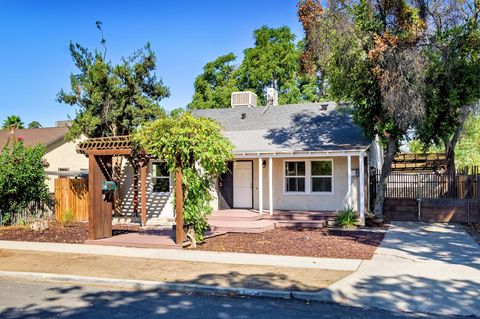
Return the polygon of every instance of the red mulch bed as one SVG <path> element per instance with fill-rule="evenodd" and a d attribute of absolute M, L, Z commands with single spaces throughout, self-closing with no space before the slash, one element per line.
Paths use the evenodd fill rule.
<path fill-rule="evenodd" d="M 41 242 L 70 243 L 77 244 L 83 244 L 88 237 L 88 223 L 76 222 L 65 225 L 58 222 L 51 222 L 47 230 L 41 231 L 34 231 L 26 226 L 12 226 L 0 227 L 0 240 L 26 241 Z M 140 226 L 131 226 L 113 225 L 113 235 L 116 235 L 129 232 L 136 232 L 140 231 Z"/>
<path fill-rule="evenodd" d="M 296 230 L 276 229 L 259 234 L 231 233 L 207 239 L 203 244 L 196 247 L 200 250 L 227 252 L 250 253 L 276 255 L 304 256 L 313 257 L 341 258 L 358 259 L 371 259 L 375 250 L 379 245 L 383 239 L 385 233 L 348 230 Z"/>

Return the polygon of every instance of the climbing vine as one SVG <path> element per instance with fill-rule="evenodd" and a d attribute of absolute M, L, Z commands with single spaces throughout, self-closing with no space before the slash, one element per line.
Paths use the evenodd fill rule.
<path fill-rule="evenodd" d="M 163 118 L 143 125 L 133 136 L 133 141 L 137 143 L 148 153 L 165 162 L 172 174 L 179 168 L 182 173 L 183 204 L 184 224 L 194 228 L 196 240 L 202 240 L 207 226 L 207 215 L 212 212 L 211 203 L 213 199 L 212 192 L 214 188 L 216 179 L 219 175 L 227 170 L 227 162 L 233 158 L 232 151 L 233 147 L 229 140 L 222 135 L 220 125 L 214 121 L 206 118 L 198 118 L 187 112 L 179 115 Z"/>

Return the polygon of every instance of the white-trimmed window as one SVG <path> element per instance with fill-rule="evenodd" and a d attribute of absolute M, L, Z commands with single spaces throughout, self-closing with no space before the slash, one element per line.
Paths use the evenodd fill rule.
<path fill-rule="evenodd" d="M 294 192 L 305 192 L 306 168 L 306 161 L 290 161 L 285 163 L 285 179 L 286 187 L 285 191 L 289 193 Z"/>
<path fill-rule="evenodd" d="M 152 165 L 152 178 L 153 192 L 158 193 L 166 193 L 170 192 L 170 174 L 165 162 L 153 162 Z"/>
<path fill-rule="evenodd" d="M 311 160 L 311 193 L 331 193 L 333 189 L 333 162 L 330 160 Z"/>

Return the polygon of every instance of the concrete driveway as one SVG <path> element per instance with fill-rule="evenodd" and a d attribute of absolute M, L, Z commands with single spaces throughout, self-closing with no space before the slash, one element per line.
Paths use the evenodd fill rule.
<path fill-rule="evenodd" d="M 382 244 L 376 251 L 372 260 L 363 262 L 356 272 L 331 286 L 327 289 L 321 292 L 323 299 L 363 307 L 374 307 L 394 311 L 420 312 L 444 315 L 473 315 L 478 316 L 480 312 L 480 247 L 465 231 L 461 225 L 411 222 L 395 222 L 388 231 Z"/>

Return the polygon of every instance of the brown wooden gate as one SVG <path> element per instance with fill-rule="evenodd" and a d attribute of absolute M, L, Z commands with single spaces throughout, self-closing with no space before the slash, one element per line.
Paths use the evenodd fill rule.
<path fill-rule="evenodd" d="M 416 173 L 394 172 L 388 177 L 385 191 L 384 218 L 388 220 L 421 221 L 443 222 L 480 223 L 480 177 L 478 166 L 458 170 L 455 175 L 449 176 L 432 172 L 420 172 Z M 378 172 L 372 172 L 370 179 L 370 192 L 374 195 L 379 178 Z"/>
<path fill-rule="evenodd" d="M 472 223 L 480 223 L 480 214 L 478 206 L 478 200 L 441 198 L 437 199 L 422 199 L 398 198 L 386 198 L 384 204 L 384 218 L 388 220 L 407 221 L 443 222 Z"/>
<path fill-rule="evenodd" d="M 88 221 L 88 180 L 83 179 L 58 178 L 54 180 L 55 217 L 56 221 L 64 221 L 67 215 L 71 215 L 74 221 Z"/>

